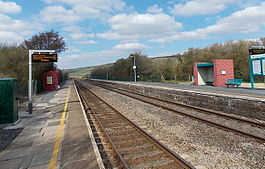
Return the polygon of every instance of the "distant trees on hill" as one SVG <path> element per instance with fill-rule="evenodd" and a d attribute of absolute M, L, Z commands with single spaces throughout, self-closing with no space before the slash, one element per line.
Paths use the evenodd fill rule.
<path fill-rule="evenodd" d="M 173 57 L 159 58 L 150 58 L 140 53 L 130 54 L 136 57 L 137 76 L 139 76 L 138 80 L 150 81 L 174 80 L 179 81 L 187 81 L 191 79 L 192 73 L 192 62 L 212 62 L 213 59 L 234 59 L 235 78 L 240 78 L 245 81 L 249 81 L 249 67 L 248 58 L 249 56 L 248 51 L 249 47 L 254 46 L 261 45 L 265 45 L 265 38 L 261 38 L 260 40 L 249 40 L 229 41 L 225 43 L 217 43 L 205 48 L 190 48 L 182 54 L 177 54 Z M 125 59 L 119 59 L 111 66 L 100 67 L 91 72 L 90 78 L 108 79 L 115 80 L 133 80 L 133 68 L 132 70 L 133 62 L 132 57 L 129 57 Z M 257 77 L 258 80 L 262 80 L 264 77 Z"/>

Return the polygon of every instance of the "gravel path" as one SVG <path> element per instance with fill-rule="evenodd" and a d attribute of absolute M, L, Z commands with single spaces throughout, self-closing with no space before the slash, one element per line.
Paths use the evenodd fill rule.
<path fill-rule="evenodd" d="M 118 94 L 113 92 L 106 92 L 105 89 L 94 87 L 93 91 L 118 110 L 122 112 L 127 117 L 140 126 L 170 148 L 199 169 L 211 168 L 242 168 L 247 169 L 260 168 L 264 168 L 265 160 L 265 144 L 261 144 L 240 136 L 220 130 L 198 122 L 194 121 L 173 113 L 139 101 Z"/>

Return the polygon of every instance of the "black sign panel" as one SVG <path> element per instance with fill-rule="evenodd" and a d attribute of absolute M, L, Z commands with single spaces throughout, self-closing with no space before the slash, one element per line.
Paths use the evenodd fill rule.
<path fill-rule="evenodd" d="M 264 54 L 265 53 L 265 49 L 249 49 L 249 54 L 251 55 Z"/>
<path fill-rule="evenodd" d="M 43 52 L 35 52 L 37 53 L 33 53 L 32 56 L 32 62 L 57 62 L 57 53 Z"/>

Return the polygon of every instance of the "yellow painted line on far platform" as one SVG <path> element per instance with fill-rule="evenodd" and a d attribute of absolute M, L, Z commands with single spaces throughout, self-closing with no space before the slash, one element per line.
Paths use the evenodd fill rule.
<path fill-rule="evenodd" d="M 53 169 L 57 168 L 57 164 L 60 148 L 62 138 L 64 127 L 64 123 L 68 106 L 70 91 L 70 86 L 69 86 L 66 99 L 64 107 L 64 110 L 62 114 L 59 127 L 57 131 L 55 142 L 53 149 L 52 156 L 49 163 L 48 169 Z"/>

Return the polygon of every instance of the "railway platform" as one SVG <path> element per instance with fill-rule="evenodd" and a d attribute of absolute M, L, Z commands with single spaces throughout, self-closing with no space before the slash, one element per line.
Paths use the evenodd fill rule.
<path fill-rule="evenodd" d="M 68 169 L 73 168 L 78 169 L 91 168 L 95 169 L 104 167 L 99 155 L 93 136 L 92 132 L 91 132 L 87 121 L 75 87 L 71 81 L 63 86 L 60 90 L 43 94 L 38 101 L 35 101 L 32 115 L 30 115 L 26 112 L 20 112 L 20 122 L 13 126 L 9 126 L 6 128 L 24 128 L 21 132 L 5 150 L 0 153 L 0 169 L 37 169 L 47 168 L 52 169 L 59 168 Z"/>
<path fill-rule="evenodd" d="M 207 85 L 203 86 L 197 86 L 185 84 L 172 84 L 168 83 L 150 82 L 137 82 L 139 85 L 152 86 L 162 87 L 176 89 L 187 90 L 197 92 L 205 92 L 215 94 L 222 94 L 230 96 L 242 96 L 258 98 L 265 99 L 265 89 L 257 88 L 253 90 L 254 89 L 243 87 L 237 87 L 239 88 L 233 87 L 228 87 L 230 88 L 224 87 L 216 87 Z"/>
<path fill-rule="evenodd" d="M 176 84 L 155 83 L 145 82 L 124 82 L 114 81 L 96 80 L 91 79 L 90 81 L 99 82 L 102 84 L 113 87 L 130 91 L 157 98 L 165 98 L 163 99 L 198 107 L 218 111 L 229 114 L 238 115 L 243 117 L 256 119 L 261 120 L 265 120 L 264 116 L 265 90 L 263 89 L 259 89 L 255 90 L 243 88 L 229 88 L 221 87 L 203 86 L 199 86 Z"/>

